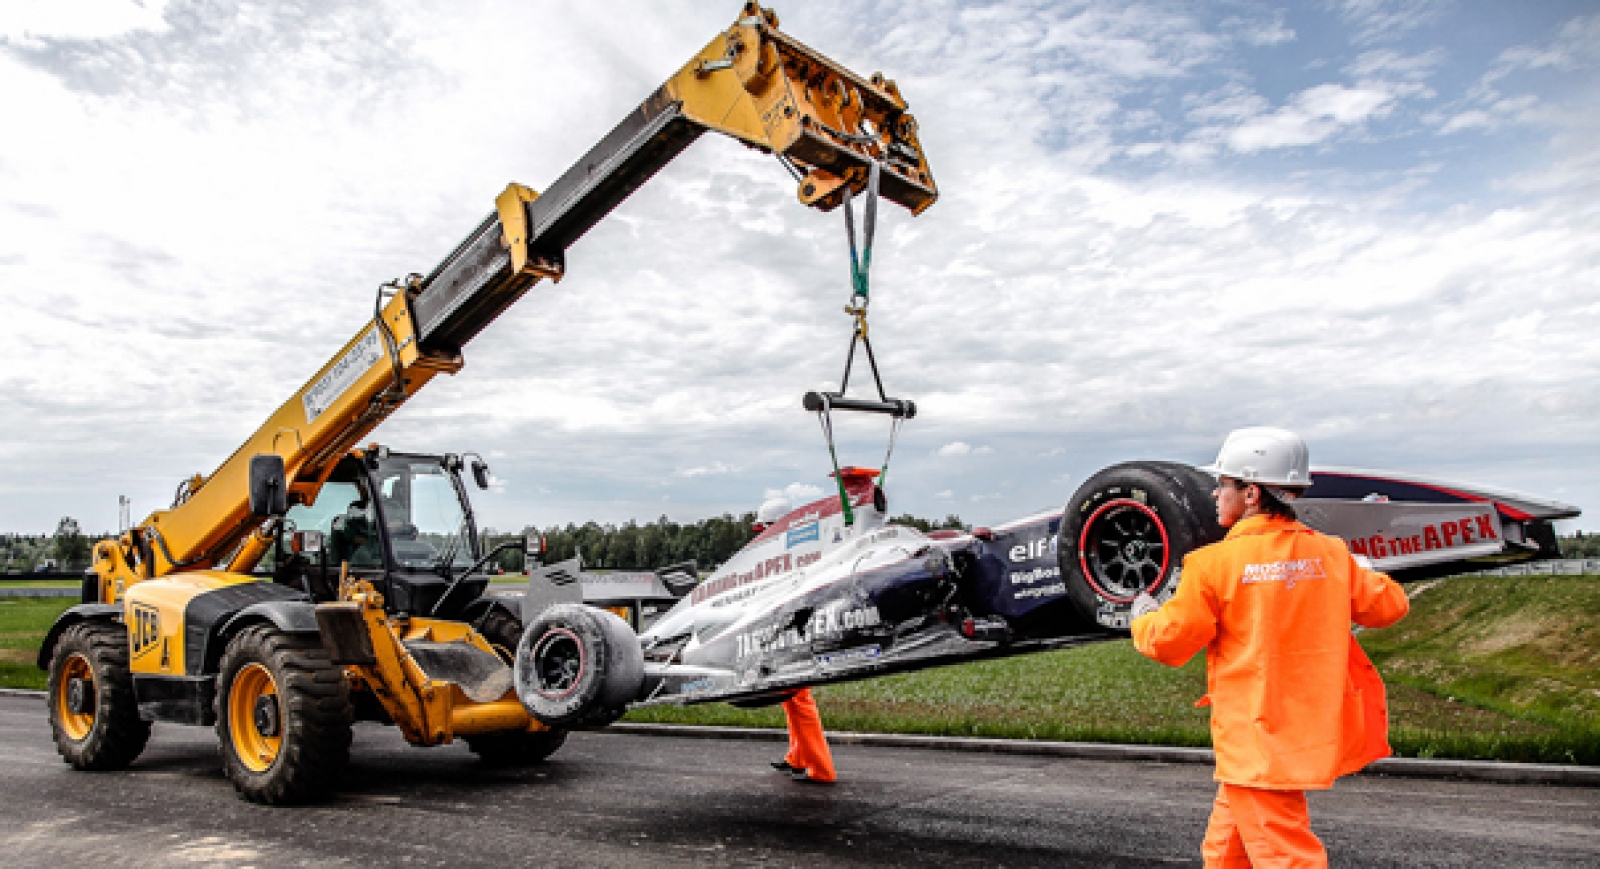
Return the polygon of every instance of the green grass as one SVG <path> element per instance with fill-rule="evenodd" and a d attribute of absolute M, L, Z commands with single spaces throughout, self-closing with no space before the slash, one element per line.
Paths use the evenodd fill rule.
<path fill-rule="evenodd" d="M 1456 718 L 1434 715 L 1394 721 L 1395 748 L 1424 756 L 1456 757 L 1484 755 L 1513 760 L 1600 764 L 1600 580 L 1582 576 L 1534 576 L 1526 577 L 1461 577 L 1416 592 L 1409 617 L 1390 629 L 1366 632 L 1361 641 L 1391 685 L 1431 698 L 1435 707 L 1450 711 Z"/>
<path fill-rule="evenodd" d="M 27 688 L 41 689 L 45 687 L 45 673 L 36 667 L 36 655 L 46 633 L 59 614 L 79 602 L 74 598 L 0 598 L 0 687 Z"/>

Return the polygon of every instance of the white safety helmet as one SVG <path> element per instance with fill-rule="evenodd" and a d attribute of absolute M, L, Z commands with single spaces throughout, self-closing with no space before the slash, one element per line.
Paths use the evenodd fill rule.
<path fill-rule="evenodd" d="M 1247 482 L 1288 489 L 1291 495 L 1311 485 L 1308 449 L 1303 439 L 1291 431 L 1270 427 L 1249 427 L 1230 431 L 1212 466 L 1201 469 L 1219 477 L 1227 477 Z"/>
<path fill-rule="evenodd" d="M 773 524 L 790 512 L 792 508 L 790 502 L 785 498 L 779 497 L 766 500 L 759 508 L 756 517 L 756 522 L 761 525 L 766 526 Z"/>

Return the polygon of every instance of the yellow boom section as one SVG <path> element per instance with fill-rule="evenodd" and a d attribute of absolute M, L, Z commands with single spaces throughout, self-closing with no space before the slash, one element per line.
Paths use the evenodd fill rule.
<path fill-rule="evenodd" d="M 312 503 L 336 462 L 436 374 L 461 369 L 461 348 L 541 278 L 559 279 L 565 271 L 565 249 L 706 130 L 720 132 L 780 158 L 799 177 L 798 198 L 805 205 L 827 210 L 839 205 L 846 185 L 860 192 L 873 162 L 879 164 L 881 196 L 919 214 L 938 197 L 912 118 L 894 83 L 879 75 L 860 77 L 781 32 L 775 13 L 748 2 L 732 26 L 718 35 L 542 194 L 513 183 L 496 200 L 496 209 L 428 275 L 394 287 L 375 320 L 367 324 L 210 477 L 194 477 L 173 509 L 154 513 L 119 541 L 102 543 L 95 551 L 103 601 L 115 601 L 126 584 L 178 571 L 226 565 L 233 570 L 250 570 L 269 541 L 251 534 L 263 521 L 249 512 L 248 469 L 252 455 L 276 454 L 284 458 L 291 502 Z"/>

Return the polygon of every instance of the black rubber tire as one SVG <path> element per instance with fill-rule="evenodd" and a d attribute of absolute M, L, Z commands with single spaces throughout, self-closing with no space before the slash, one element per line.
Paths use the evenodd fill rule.
<path fill-rule="evenodd" d="M 71 625 L 62 632 L 53 650 L 48 682 L 49 715 L 55 742 L 62 758 L 76 770 L 103 771 L 126 769 L 140 756 L 150 738 L 151 724 L 140 719 L 129 664 L 129 646 L 126 628 L 120 623 L 108 621 L 90 621 Z M 93 723 L 81 738 L 75 739 L 65 729 L 60 713 L 66 662 L 76 655 L 87 660 L 94 683 Z"/>
<path fill-rule="evenodd" d="M 521 640 L 524 630 L 521 620 L 497 606 L 490 609 L 482 620 L 477 630 L 489 643 L 494 649 L 497 655 L 508 665 L 514 664 L 516 651 Z"/>
<path fill-rule="evenodd" d="M 607 611 L 579 604 L 561 604 L 546 609 L 528 626 L 518 647 L 515 664 L 515 685 L 519 697 L 532 716 L 551 728 L 596 727 L 611 723 L 638 697 L 643 683 L 643 655 L 636 635 L 621 618 Z"/>
<path fill-rule="evenodd" d="M 1142 590 L 1163 601 L 1177 589 L 1184 555 L 1223 538 L 1224 531 L 1217 523 L 1212 495 L 1215 479 L 1191 466 L 1164 462 L 1129 462 L 1105 468 L 1081 485 L 1066 506 L 1057 543 L 1058 556 L 1069 599 L 1079 613 L 1105 628 L 1126 632 L 1133 598 Z"/>
<path fill-rule="evenodd" d="M 497 766 L 522 766 L 542 762 L 564 744 L 568 731 L 564 729 L 552 729 L 543 731 L 531 732 L 526 731 L 479 734 L 463 738 L 469 749 L 485 763 Z M 515 654 L 524 632 L 521 621 L 498 607 L 489 610 L 477 629 L 508 665 L 514 664 Z"/>
<path fill-rule="evenodd" d="M 332 664 L 318 637 L 311 635 L 286 634 L 267 624 L 249 627 L 232 640 L 222 658 L 215 701 L 216 723 L 224 771 L 241 797 L 252 802 L 271 805 L 302 804 L 326 796 L 347 763 L 351 741 L 352 708 L 343 669 Z M 279 695 L 281 745 L 273 762 L 265 771 L 253 771 L 240 760 L 230 729 L 229 699 L 239 672 L 251 664 L 259 664 L 271 674 Z"/>
<path fill-rule="evenodd" d="M 542 762 L 560 748 L 567 738 L 568 731 L 564 729 L 552 729 L 543 731 L 529 732 L 487 733 L 464 738 L 468 747 L 482 762 L 496 766 L 524 766 Z"/>

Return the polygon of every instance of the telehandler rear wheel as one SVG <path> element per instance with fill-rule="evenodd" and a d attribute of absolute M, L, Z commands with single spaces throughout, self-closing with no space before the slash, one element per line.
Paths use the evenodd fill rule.
<path fill-rule="evenodd" d="M 65 629 L 52 654 L 48 685 L 50 722 L 58 750 L 65 761 L 78 770 L 104 771 L 127 768 L 142 752 L 150 735 L 151 725 L 139 717 L 129 664 L 128 636 L 124 625 L 112 622 L 81 622 Z"/>
<path fill-rule="evenodd" d="M 221 663 L 215 708 L 224 770 L 240 795 L 249 801 L 274 805 L 300 803 L 318 798 L 328 790 L 347 761 L 351 737 L 351 705 L 342 669 L 331 663 L 318 638 L 281 633 L 268 624 L 248 628 L 230 643 Z"/>

